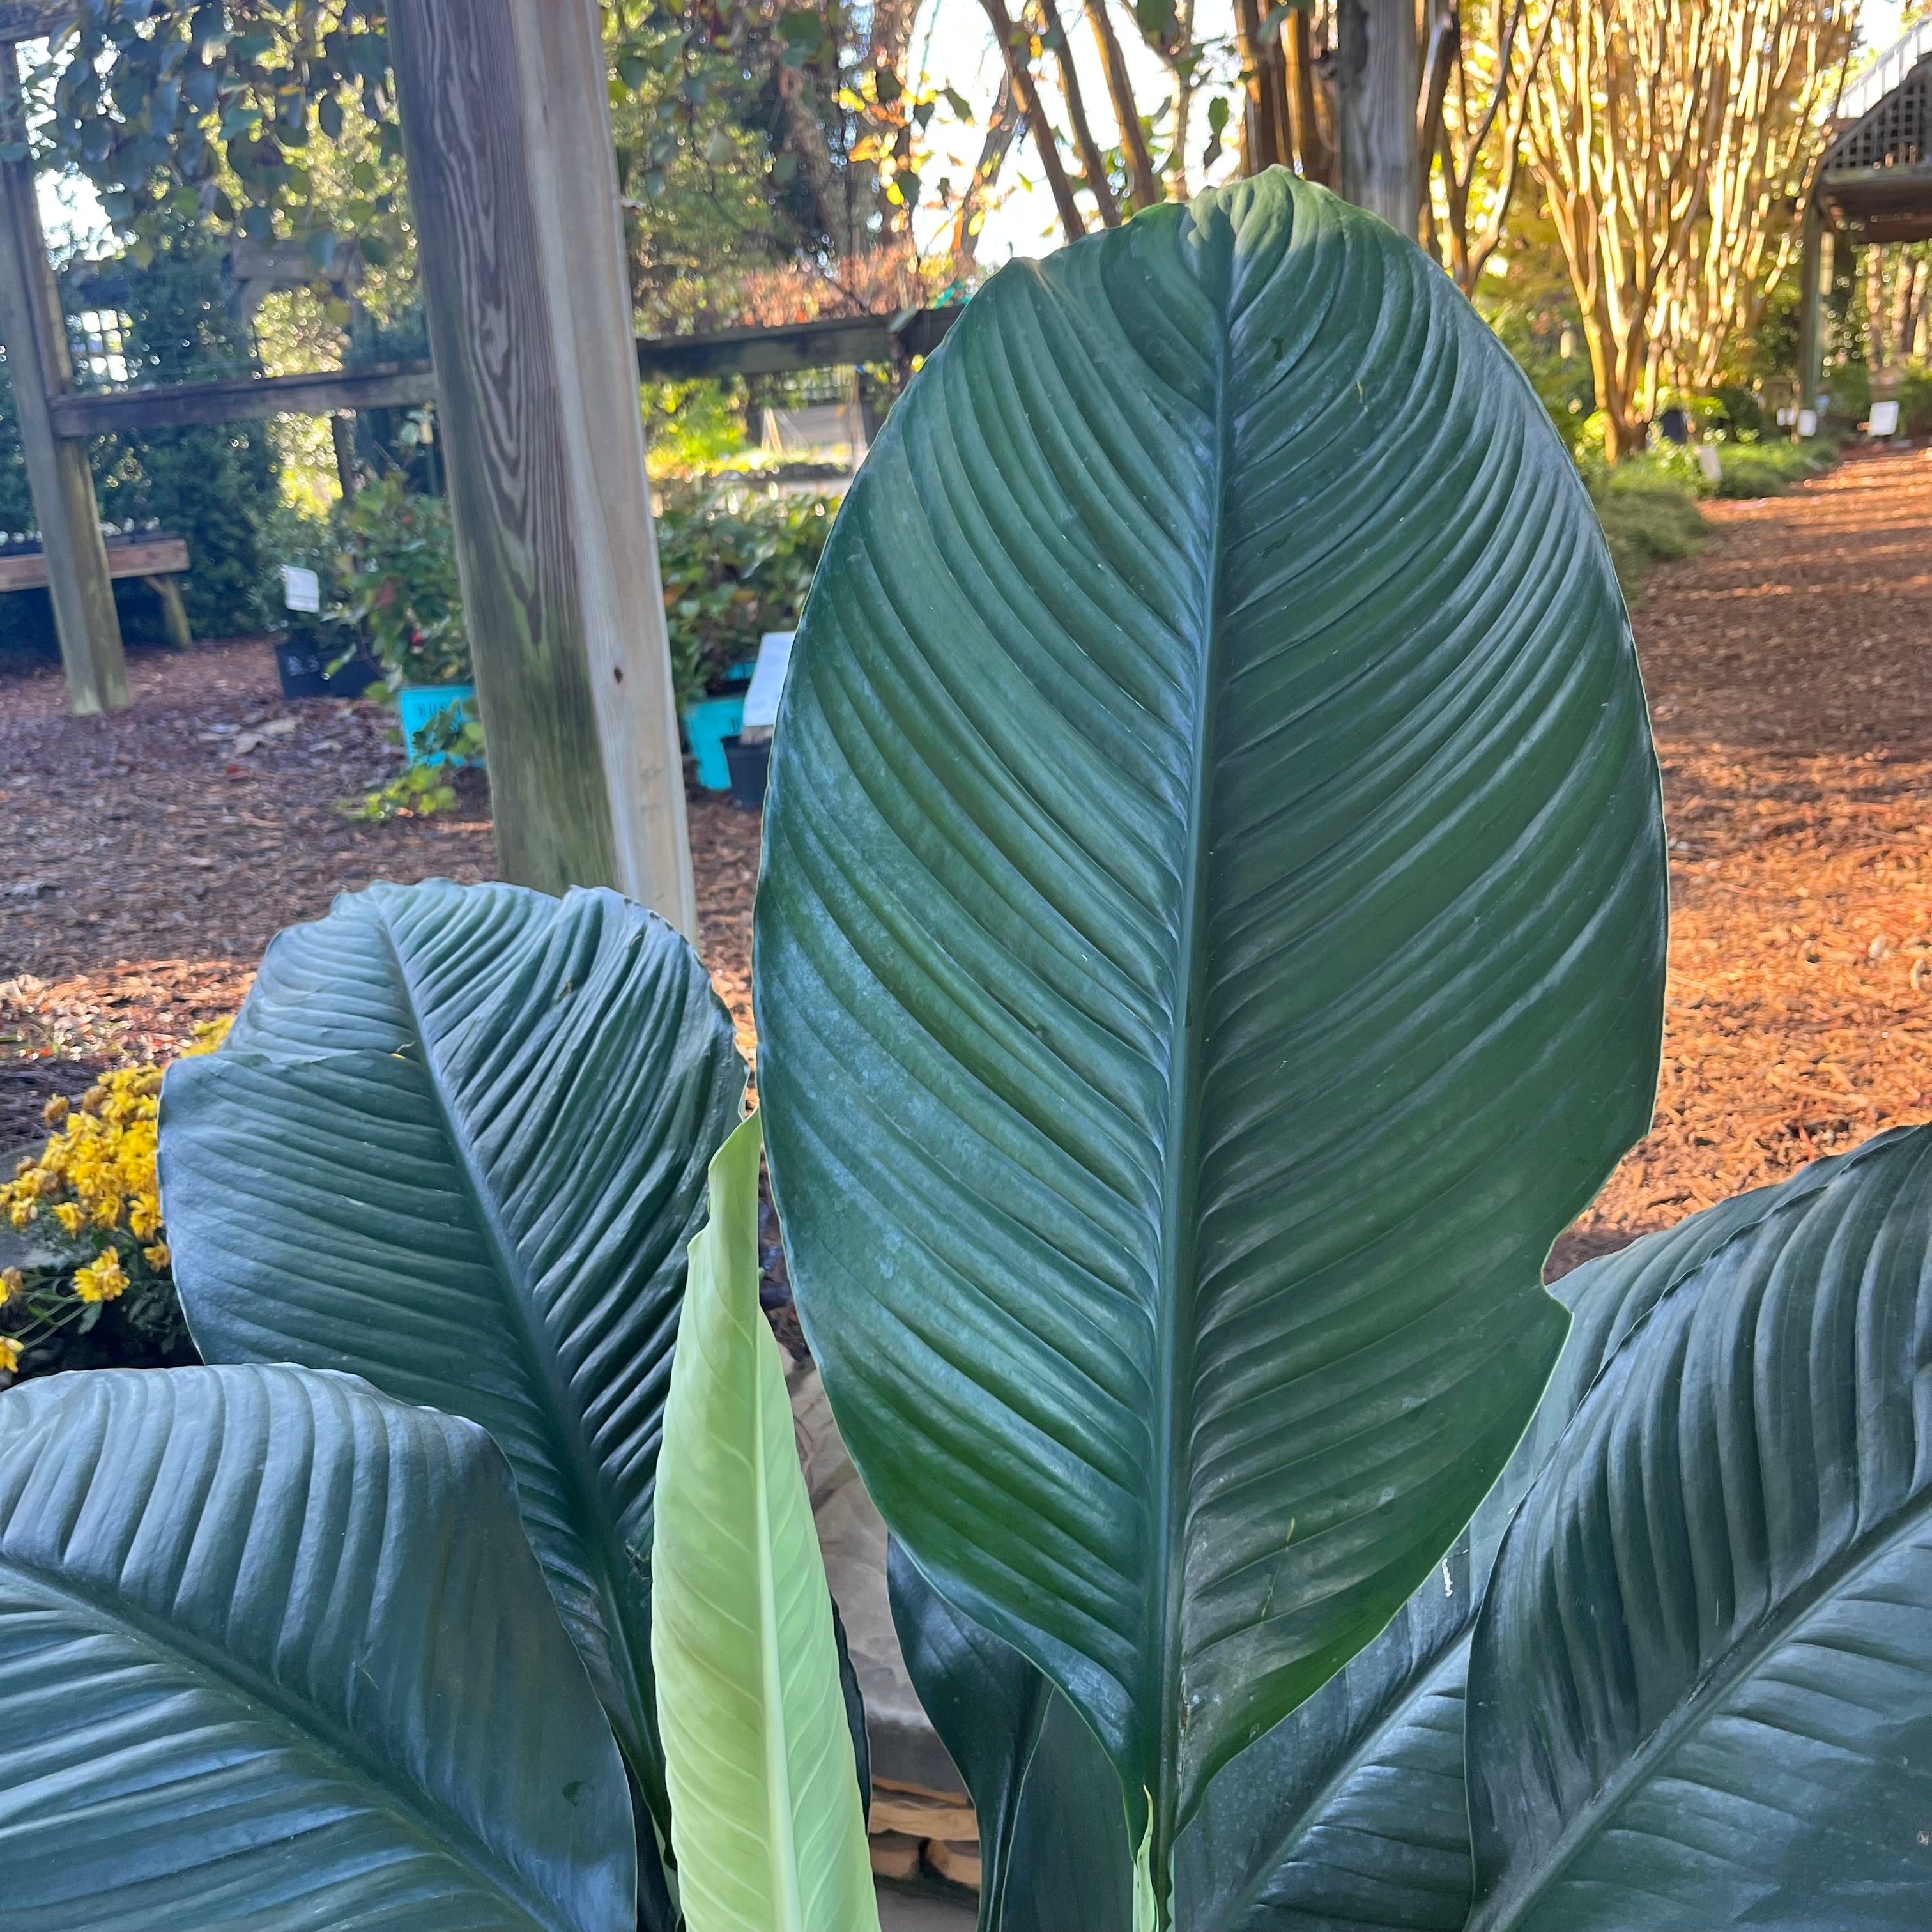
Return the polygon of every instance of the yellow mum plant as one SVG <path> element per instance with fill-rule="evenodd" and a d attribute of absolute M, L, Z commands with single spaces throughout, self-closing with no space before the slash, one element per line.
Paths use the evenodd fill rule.
<path fill-rule="evenodd" d="M 108 1304 L 124 1300 L 128 1322 L 161 1354 L 186 1340 L 161 1222 L 156 1167 L 158 1102 L 164 1069 L 146 1065 L 106 1073 L 76 1103 L 58 1096 L 48 1102 L 43 1117 L 52 1132 L 39 1156 L 22 1160 L 11 1180 L 0 1184 L 0 1217 L 43 1244 L 49 1258 L 31 1266 L 0 1270 L 0 1376 L 17 1372 L 25 1355 L 67 1336 L 88 1334 Z M 199 1028 L 188 1057 L 212 1052 L 230 1024 L 225 1019 Z"/>

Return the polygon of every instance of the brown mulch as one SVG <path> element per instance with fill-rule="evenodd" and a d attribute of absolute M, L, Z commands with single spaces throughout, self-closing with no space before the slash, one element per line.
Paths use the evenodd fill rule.
<path fill-rule="evenodd" d="M 1932 454 L 1859 458 L 1783 500 L 1708 506 L 1719 532 L 1706 554 L 1657 571 L 1637 611 L 1638 640 L 1664 768 L 1673 908 L 1666 1036 L 1655 1125 L 1558 1250 L 1553 1272 L 1894 1124 L 1932 1117 Z M 111 721 L 66 718 L 57 673 L 0 680 L 0 1148 L 40 1105 L 52 1060 L 66 1060 L 76 1090 L 104 1064 L 171 1054 L 200 1022 L 238 1004 L 266 940 L 283 924 L 320 916 L 334 892 L 375 878 L 488 878 L 494 862 L 481 798 L 470 794 L 460 818 L 365 827 L 342 819 L 334 802 L 378 784 L 396 768 L 382 713 L 326 700 L 281 701 L 267 650 L 252 644 L 134 658 L 135 708 Z M 694 795 L 689 812 L 705 957 L 750 1054 L 750 912 L 758 859 L 757 818 Z M 296 727 L 236 756 L 232 739 L 289 715 Z"/>
<path fill-rule="evenodd" d="M 92 1063 L 170 1057 L 205 1022 L 238 1006 L 266 943 L 281 926 L 320 916 L 337 892 L 376 878 L 487 878 L 494 862 L 479 779 L 466 780 L 466 809 L 454 818 L 362 826 L 344 818 L 337 806 L 383 784 L 400 768 L 386 715 L 376 707 L 325 699 L 284 700 L 267 644 L 247 639 L 177 656 L 156 650 L 130 652 L 132 707 L 110 718 L 70 718 L 58 668 L 41 666 L 0 678 L 0 1061 L 82 1059 Z M 19 1138 L 31 1094 L 45 1080 L 0 1082 L 0 1145 Z"/>
<path fill-rule="evenodd" d="M 1722 534 L 1702 556 L 1660 568 L 1648 585 L 1635 623 L 1664 774 L 1672 908 L 1666 1041 L 1655 1122 L 1559 1250 L 1558 1264 L 1617 1246 L 1742 1190 L 1780 1180 L 1818 1154 L 1844 1151 L 1880 1130 L 1932 1115 L 1932 452 L 1857 458 L 1785 498 L 1708 506 Z"/>

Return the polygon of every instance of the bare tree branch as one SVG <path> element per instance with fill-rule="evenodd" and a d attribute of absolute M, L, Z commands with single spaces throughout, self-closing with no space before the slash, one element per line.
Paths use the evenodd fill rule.
<path fill-rule="evenodd" d="M 1087 186 L 1094 194 L 1102 226 L 1118 226 L 1120 217 L 1106 163 L 1090 130 L 1070 44 L 1053 0 L 1036 0 L 1045 29 L 1043 40 L 1054 51 L 1060 74 L 1062 90 Z"/>
<path fill-rule="evenodd" d="M 1087 231 L 1060 155 L 1055 134 L 1041 104 L 1022 33 L 1007 14 L 1004 0 L 981 0 L 1006 63 L 1010 82 L 1034 142 L 1065 235 L 1069 240 L 1081 238 Z"/>
<path fill-rule="evenodd" d="M 1121 45 L 1106 10 L 1106 0 L 1085 0 L 1085 10 L 1097 44 L 1132 184 L 1133 200 L 1137 208 L 1155 206 L 1162 198 Z"/>

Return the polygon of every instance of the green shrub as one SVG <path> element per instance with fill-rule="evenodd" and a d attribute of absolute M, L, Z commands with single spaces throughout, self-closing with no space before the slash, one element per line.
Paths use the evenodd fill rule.
<path fill-rule="evenodd" d="M 1932 436 L 1932 366 L 1920 365 L 1907 370 L 1896 392 L 1900 405 L 1900 432 L 1910 436 Z"/>
<path fill-rule="evenodd" d="M 101 517 L 113 524 L 154 521 L 188 543 L 190 568 L 178 582 L 190 626 L 206 638 L 243 632 L 258 622 L 262 522 L 278 498 L 277 460 L 264 421 L 191 426 L 94 438 L 88 452 Z M 145 267 L 130 260 L 89 268 L 86 285 L 63 283 L 70 310 L 105 305 L 126 315 L 124 353 L 130 380 L 169 385 L 248 374 L 256 368 L 252 340 L 228 306 L 223 248 L 189 224 L 169 238 Z M 10 379 L 0 358 L 0 530 L 27 530 L 34 522 L 13 413 Z M 53 634 L 43 593 L 25 593 L 4 601 L 0 637 L 18 630 L 51 649 Z M 124 632 L 130 640 L 163 637 L 158 604 L 144 586 L 128 582 L 115 586 Z"/>
<path fill-rule="evenodd" d="M 781 494 L 740 482 L 712 479 L 660 484 L 656 529 L 673 676 L 680 708 L 696 701 L 722 673 L 755 656 L 763 633 L 794 627 L 832 526 L 839 500 L 832 494 Z"/>
<path fill-rule="evenodd" d="M 1654 473 L 1628 473 L 1641 459 L 1632 459 L 1610 472 L 1586 473 L 1586 481 L 1625 597 L 1634 600 L 1649 570 L 1658 562 L 1694 555 L 1702 547 L 1709 529 L 1690 490 L 1677 479 Z"/>
<path fill-rule="evenodd" d="M 836 495 L 778 494 L 739 481 L 710 480 L 660 485 L 656 529 L 674 681 L 680 708 L 697 700 L 724 672 L 755 657 L 762 634 L 795 626 L 838 506 Z M 365 638 L 392 685 L 466 681 L 472 674 L 446 501 L 415 495 L 396 475 L 364 490 L 334 520 L 340 547 L 324 574 L 340 620 Z M 311 520 L 288 515 L 276 527 L 274 563 L 306 562 L 328 532 Z M 262 577 L 260 598 L 279 602 L 280 583 L 271 572 Z"/>
<path fill-rule="evenodd" d="M 1830 446 L 1815 440 L 1808 442 L 1765 442 L 1726 445 L 1720 452 L 1723 472 L 1715 494 L 1722 499 L 1742 500 L 1774 496 L 1829 466 L 1835 454 Z"/>
<path fill-rule="evenodd" d="M 343 544 L 334 572 L 337 620 L 351 626 L 368 647 L 392 688 L 468 682 L 472 670 L 447 500 L 412 493 L 400 475 L 392 475 L 362 490 L 338 512 Z"/>

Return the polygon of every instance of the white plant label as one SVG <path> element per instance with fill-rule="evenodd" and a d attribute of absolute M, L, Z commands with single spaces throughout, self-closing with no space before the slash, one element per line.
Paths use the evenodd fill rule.
<path fill-rule="evenodd" d="M 774 728 L 788 667 L 794 632 L 788 631 L 763 634 L 754 670 L 746 696 L 742 722 L 744 730 Z"/>
<path fill-rule="evenodd" d="M 320 583 L 317 572 L 306 568 L 284 566 L 280 568 L 286 608 L 292 611 L 319 614 L 321 608 Z"/>

